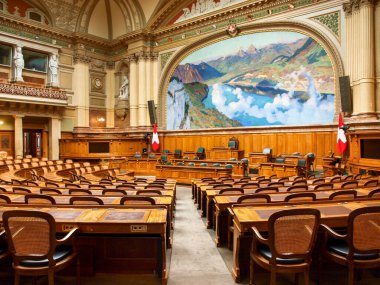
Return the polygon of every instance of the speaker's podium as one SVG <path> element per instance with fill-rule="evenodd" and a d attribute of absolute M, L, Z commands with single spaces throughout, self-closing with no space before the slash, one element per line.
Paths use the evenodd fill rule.
<path fill-rule="evenodd" d="M 238 150 L 238 141 L 236 138 L 232 137 L 229 141 L 227 147 L 220 146 L 214 147 L 211 150 L 207 151 L 207 158 L 211 160 L 224 160 L 224 161 L 232 159 L 237 160 L 241 160 L 244 156 L 244 150 Z"/>

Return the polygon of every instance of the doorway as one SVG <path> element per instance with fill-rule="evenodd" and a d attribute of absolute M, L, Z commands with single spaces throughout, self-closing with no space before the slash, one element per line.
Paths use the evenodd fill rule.
<path fill-rule="evenodd" d="M 42 130 L 40 129 L 24 129 L 23 132 L 23 142 L 24 158 L 26 155 L 30 155 L 33 157 L 41 158 L 42 154 Z"/>

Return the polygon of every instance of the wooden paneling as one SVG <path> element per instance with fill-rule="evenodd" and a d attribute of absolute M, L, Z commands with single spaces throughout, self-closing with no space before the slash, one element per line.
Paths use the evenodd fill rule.
<path fill-rule="evenodd" d="M 244 150 L 244 157 L 248 157 L 250 152 L 261 152 L 266 147 L 272 148 L 273 152 L 273 156 L 277 156 L 281 154 L 289 154 L 295 152 L 299 152 L 303 154 L 311 152 L 316 154 L 316 165 L 322 166 L 322 157 L 326 155 L 329 151 L 335 152 L 336 148 L 336 131 L 313 132 L 312 130 L 308 132 L 297 132 L 293 131 L 285 132 L 261 133 L 255 133 L 233 134 L 233 136 L 238 138 L 239 142 L 239 150 Z M 226 146 L 229 139 L 232 135 L 231 133 L 222 135 L 218 134 L 210 134 L 204 133 L 176 135 L 165 135 L 161 134 L 160 140 L 161 144 L 161 149 L 168 149 L 173 152 L 176 149 L 182 149 L 183 152 L 190 151 L 195 152 L 199 146 L 205 147 L 206 151 L 219 146 Z"/>
<path fill-rule="evenodd" d="M 12 131 L 0 131 L 0 151 L 6 151 L 8 156 L 13 156 L 14 158 L 14 132 Z"/>
<path fill-rule="evenodd" d="M 141 152 L 143 147 L 146 147 L 145 141 L 138 139 L 121 139 L 117 140 L 103 139 L 96 139 L 98 140 L 82 138 L 80 139 L 60 139 L 60 157 L 63 158 L 105 158 L 112 157 L 129 156 L 133 156 L 137 152 Z M 89 153 L 89 142 L 109 142 L 109 153 Z"/>

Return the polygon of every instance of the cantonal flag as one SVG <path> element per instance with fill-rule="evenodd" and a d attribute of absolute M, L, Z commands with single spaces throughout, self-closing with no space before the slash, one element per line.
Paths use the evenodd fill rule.
<path fill-rule="evenodd" d="M 342 154 L 343 154 L 347 146 L 347 141 L 344 130 L 343 126 L 344 126 L 343 122 L 342 115 L 340 112 L 339 115 L 338 129 L 337 138 L 337 148 L 339 153 Z"/>
<path fill-rule="evenodd" d="M 156 123 L 154 123 L 154 127 L 152 141 L 152 147 L 153 151 L 155 151 L 156 152 L 159 148 L 159 140 L 158 136 Z"/>

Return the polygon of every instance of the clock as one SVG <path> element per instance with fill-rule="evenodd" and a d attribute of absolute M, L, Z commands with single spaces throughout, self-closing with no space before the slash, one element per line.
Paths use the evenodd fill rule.
<path fill-rule="evenodd" d="M 100 78 L 96 78 L 93 80 L 93 84 L 94 88 L 99 89 L 101 89 L 103 87 L 103 83 L 101 79 Z"/>

